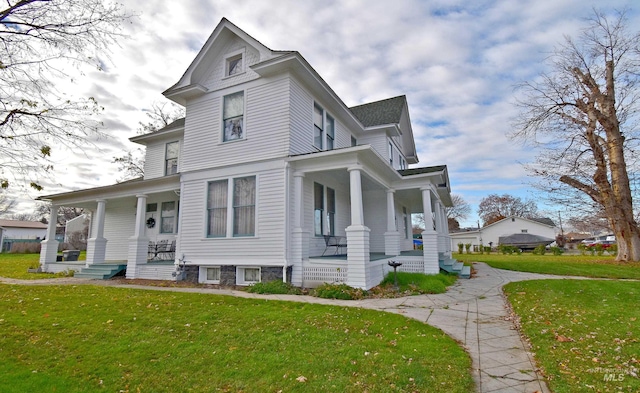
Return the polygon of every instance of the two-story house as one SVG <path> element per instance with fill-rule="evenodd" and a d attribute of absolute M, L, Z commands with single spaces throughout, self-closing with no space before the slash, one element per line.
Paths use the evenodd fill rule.
<path fill-rule="evenodd" d="M 86 267 L 118 263 L 126 266 L 126 278 L 184 279 L 196 282 L 241 285 L 276 279 L 302 286 L 313 286 L 320 282 L 342 281 L 354 287 L 369 288 L 378 284 L 389 269 L 388 260 L 403 261 L 402 269 L 432 274 L 439 273 L 439 263 L 452 255 L 444 208 L 451 203 L 447 166 L 409 167 L 418 161 L 405 95 L 349 108 L 297 51 L 273 51 L 223 18 L 179 81 L 162 94 L 187 108 L 185 118 L 153 133 L 132 137 L 132 141 L 146 146 L 145 178 L 109 186 L 41 197 L 52 202 L 52 215 L 59 206 L 76 206 L 91 210 L 93 219 L 87 254 Z M 413 250 L 411 213 L 424 213 L 429 224 L 423 234 L 424 250 Z M 57 243 L 48 236 L 41 253 L 42 268 L 47 271 L 61 270 L 64 265 L 55 261 Z M 175 244 L 175 252 L 160 254 L 150 252 L 161 241 Z"/>

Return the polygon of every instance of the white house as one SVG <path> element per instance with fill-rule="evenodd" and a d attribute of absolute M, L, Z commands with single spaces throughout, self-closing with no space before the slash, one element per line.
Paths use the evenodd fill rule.
<path fill-rule="evenodd" d="M 296 285 L 311 286 L 323 281 L 342 281 L 354 287 L 369 288 L 378 284 L 389 269 L 388 260 L 403 261 L 403 269 L 434 274 L 451 253 L 444 207 L 451 204 L 447 166 L 407 167 L 418 162 L 406 97 L 400 96 L 349 108 L 297 51 L 273 51 L 223 18 L 179 81 L 162 94 L 185 107 L 187 116 L 154 133 L 132 137 L 132 141 L 146 146 L 145 178 L 108 186 L 40 197 L 51 202 L 53 213 L 61 206 L 81 207 L 93 211 L 86 267 L 108 263 L 126 264 L 126 278 L 186 279 L 196 282 L 243 285 L 274 279 L 285 280 Z M 433 224 L 423 232 L 424 252 L 413 252 L 410 214 L 423 212 Z M 54 271 L 63 267 L 55 262 L 56 243 L 51 235 L 42 247 L 41 262 L 43 270 Z M 156 246 L 162 241 L 175 244 L 175 251 L 158 255 Z M 336 242 L 346 241 L 346 246 L 326 249 L 325 236 Z"/>
<path fill-rule="evenodd" d="M 47 225 L 40 222 L 30 221 L 10 220 L 0 219 L 0 225 L 3 229 L 2 233 L 4 238 L 19 239 L 43 239 L 47 233 Z"/>
<path fill-rule="evenodd" d="M 474 249 L 481 244 L 485 246 L 498 246 L 500 243 L 500 238 L 517 234 L 526 234 L 533 235 L 553 240 L 558 232 L 557 228 L 551 219 L 545 218 L 538 218 L 530 219 L 514 217 L 508 217 L 477 230 L 450 233 L 451 243 L 451 247 L 457 250 L 459 243 L 466 244 L 471 244 Z"/>

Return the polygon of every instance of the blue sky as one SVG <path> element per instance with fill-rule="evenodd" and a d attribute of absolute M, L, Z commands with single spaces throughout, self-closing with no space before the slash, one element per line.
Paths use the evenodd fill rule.
<path fill-rule="evenodd" d="M 123 31 L 128 34 L 104 61 L 105 71 L 87 70 L 72 84 L 62 86 L 80 96 L 93 96 L 105 107 L 104 120 L 110 139 L 100 140 L 83 152 L 65 152 L 56 156 L 56 183 L 47 183 L 43 194 L 111 184 L 118 178 L 117 166 L 109 162 L 124 150 L 137 147 L 128 141 L 153 103 L 165 101 L 161 93 L 179 79 L 223 16 L 272 49 L 299 51 L 349 106 L 405 94 L 407 98 L 421 166 L 447 164 L 453 190 L 472 205 L 473 213 L 462 225 L 475 225 L 477 205 L 482 197 L 492 193 L 507 193 L 525 198 L 537 199 L 521 164 L 533 160 L 534 151 L 505 137 L 519 109 L 515 106 L 515 83 L 536 78 L 543 69 L 545 57 L 564 35 L 575 36 L 594 7 L 605 10 L 635 6 L 631 1 L 538 0 L 530 1 L 474 1 L 362 0 L 318 1 L 279 0 L 139 1 L 123 0 L 125 7 L 139 14 Z M 631 11 L 632 26 L 640 26 L 639 12 Z M 29 211 L 33 201 L 22 197 L 20 207 Z M 556 207 L 539 206 L 552 211 Z"/>

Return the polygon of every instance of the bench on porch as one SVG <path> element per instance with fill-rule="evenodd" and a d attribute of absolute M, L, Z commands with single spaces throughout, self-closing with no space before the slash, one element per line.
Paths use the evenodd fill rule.
<path fill-rule="evenodd" d="M 335 249 L 333 255 L 338 255 L 341 248 L 342 249 L 347 249 L 347 241 L 346 237 L 338 236 L 324 235 L 325 243 L 325 249 L 323 252 L 322 256 L 324 256 L 328 249 L 333 248 Z"/>
<path fill-rule="evenodd" d="M 149 244 L 148 256 L 148 260 L 170 260 L 174 259 L 176 246 L 176 241 L 174 240 L 169 244 L 167 240 L 161 240 L 156 243 L 150 241 Z"/>

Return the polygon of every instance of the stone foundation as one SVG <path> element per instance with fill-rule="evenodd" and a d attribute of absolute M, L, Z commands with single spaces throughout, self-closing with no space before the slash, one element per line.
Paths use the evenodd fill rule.
<path fill-rule="evenodd" d="M 222 265 L 220 268 L 220 286 L 236 286 L 236 265 Z M 274 266 L 267 267 L 261 267 L 261 282 L 278 281 L 282 281 L 283 277 L 283 267 Z M 192 265 L 184 266 L 184 281 L 198 284 L 199 266 Z M 288 265 L 287 270 L 287 282 L 290 283 L 292 278 L 292 273 L 293 267 Z"/>

